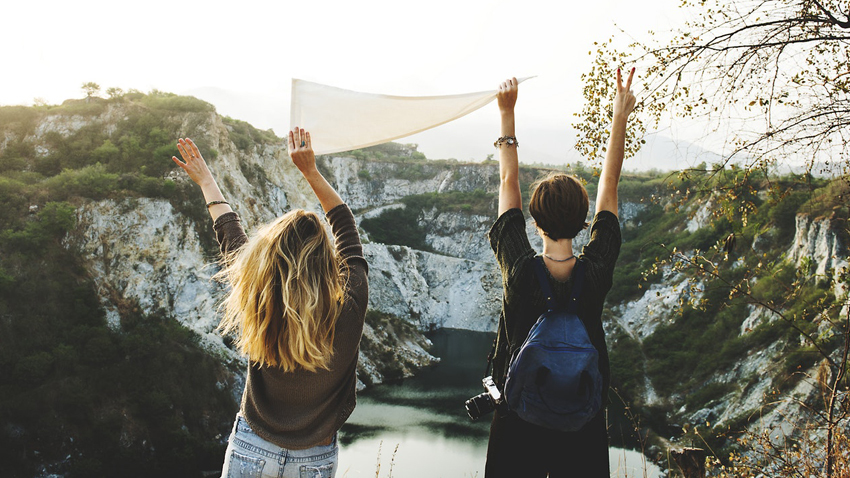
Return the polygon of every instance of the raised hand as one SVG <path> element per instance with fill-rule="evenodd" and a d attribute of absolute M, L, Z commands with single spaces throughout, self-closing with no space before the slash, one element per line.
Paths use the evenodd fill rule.
<path fill-rule="evenodd" d="M 295 127 L 289 134 L 289 151 L 290 157 L 295 165 L 301 173 L 305 175 L 315 169 L 315 156 L 312 147 L 310 133 L 301 128 Z"/>
<path fill-rule="evenodd" d="M 199 150 L 192 140 L 180 138 L 177 145 L 179 151 L 183 159 L 183 162 L 173 156 L 172 160 L 185 171 L 196 184 L 200 186 L 206 202 L 208 211 L 214 221 L 222 214 L 233 211 L 230 206 L 225 200 L 223 196 Z"/>
<path fill-rule="evenodd" d="M 620 117 L 626 119 L 634 110 L 636 102 L 636 98 L 631 89 L 632 82 L 635 72 L 634 66 L 631 70 L 625 86 L 623 85 L 621 71 L 618 67 L 616 76 L 617 82 L 617 91 L 613 105 L 614 118 Z"/>
<path fill-rule="evenodd" d="M 184 161 L 181 161 L 173 155 L 172 160 L 185 171 L 194 182 L 202 187 L 215 181 L 205 162 L 199 150 L 192 140 L 180 138 L 177 145 L 179 151 Z"/>
<path fill-rule="evenodd" d="M 515 77 L 505 81 L 499 86 L 499 90 L 497 94 L 497 101 L 500 111 L 504 113 L 513 111 L 517 100 L 518 90 L 518 82 Z"/>
<path fill-rule="evenodd" d="M 635 68 L 631 69 L 627 82 L 623 86 L 621 71 L 618 67 L 616 76 L 617 82 L 617 92 L 613 104 L 613 119 L 607 151 L 597 189 L 596 212 L 609 211 L 616 215 L 618 214 L 618 186 L 624 158 L 625 144 L 628 116 L 633 112 L 636 102 L 635 96 L 631 90 L 632 81 L 635 73 Z"/>
<path fill-rule="evenodd" d="M 518 90 L 518 82 L 516 78 L 511 78 L 502 83 L 497 94 L 497 101 L 500 111 L 500 140 L 506 140 L 506 142 L 497 141 L 500 169 L 500 181 L 498 210 L 499 216 L 510 209 L 522 207 L 522 203 L 518 175 L 518 156 L 516 138 L 514 108 L 517 100 Z"/>
<path fill-rule="evenodd" d="M 315 161 L 315 156 L 312 146 L 310 133 L 301 128 L 295 127 L 289 134 L 289 155 L 295 165 L 299 170 L 312 188 L 325 212 L 329 211 L 343 203 L 342 199 L 317 169 Z"/>

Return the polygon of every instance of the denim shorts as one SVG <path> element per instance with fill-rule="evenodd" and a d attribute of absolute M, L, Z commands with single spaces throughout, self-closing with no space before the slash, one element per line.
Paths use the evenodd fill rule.
<path fill-rule="evenodd" d="M 305 450 L 291 450 L 282 448 L 265 440 L 256 434 L 241 415 L 237 415 L 233 430 L 228 441 L 222 473 L 222 478 L 333 478 L 337 468 L 339 445 L 335 434 L 330 445 L 319 445 Z"/>

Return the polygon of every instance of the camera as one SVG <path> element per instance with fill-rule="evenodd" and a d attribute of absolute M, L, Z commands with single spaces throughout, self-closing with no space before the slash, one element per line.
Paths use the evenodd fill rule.
<path fill-rule="evenodd" d="M 477 420 L 482 416 L 491 412 L 494 410 L 498 410 L 500 414 L 507 412 L 508 406 L 493 379 L 491 375 L 483 379 L 482 382 L 486 392 L 480 394 L 471 398 L 465 402 L 465 407 L 469 417 L 473 420 Z"/>

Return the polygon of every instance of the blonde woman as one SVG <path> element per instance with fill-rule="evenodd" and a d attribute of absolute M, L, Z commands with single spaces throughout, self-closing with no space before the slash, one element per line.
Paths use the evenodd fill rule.
<path fill-rule="evenodd" d="M 172 158 L 202 189 L 226 265 L 219 275 L 231 286 L 223 305 L 225 315 L 219 327 L 222 333 L 238 333 L 237 348 L 250 359 L 246 385 L 224 460 L 223 477 L 334 477 L 337 467 L 337 432 L 355 408 L 355 373 L 368 296 L 367 265 L 351 211 L 317 169 L 309 133 L 295 127 L 289 134 L 290 158 L 313 189 L 332 228 L 335 244 L 330 240 L 317 213 L 295 209 L 266 225 L 250 238 L 245 235 L 238 216 L 226 202 L 196 145 L 190 139 L 180 139 L 177 146 L 184 161 Z"/>

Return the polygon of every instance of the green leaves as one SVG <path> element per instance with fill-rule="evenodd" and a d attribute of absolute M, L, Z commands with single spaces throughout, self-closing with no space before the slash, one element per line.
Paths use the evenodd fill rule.
<path fill-rule="evenodd" d="M 575 148 L 590 164 L 599 164 L 605 155 L 613 114 L 613 100 L 616 94 L 616 69 L 626 65 L 627 54 L 613 49 L 612 39 L 600 44 L 594 42 L 598 50 L 589 52 L 592 57 L 595 53 L 590 71 L 582 74 L 581 78 L 584 83 L 582 93 L 586 101 L 580 113 L 573 114 L 580 119 L 572 125 L 578 131 Z M 643 138 L 646 131 L 644 121 L 640 118 L 641 103 L 638 97 L 638 104 L 628 123 L 625 152 L 625 158 L 633 157 L 645 142 Z"/>

